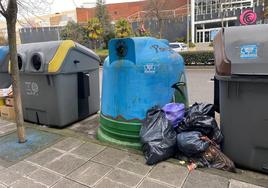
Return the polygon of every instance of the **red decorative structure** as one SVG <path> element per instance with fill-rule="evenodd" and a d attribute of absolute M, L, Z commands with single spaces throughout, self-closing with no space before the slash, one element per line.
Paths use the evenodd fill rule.
<path fill-rule="evenodd" d="M 243 25 L 248 25 L 255 24 L 257 20 L 257 14 L 251 10 L 245 10 L 240 16 L 240 23 Z"/>

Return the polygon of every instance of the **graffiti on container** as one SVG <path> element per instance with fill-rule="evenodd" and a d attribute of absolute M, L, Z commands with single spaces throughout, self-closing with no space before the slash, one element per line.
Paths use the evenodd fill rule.
<path fill-rule="evenodd" d="M 161 52 L 168 51 L 172 53 L 174 53 L 174 52 L 171 48 L 167 47 L 161 47 L 158 45 L 153 45 L 149 48 L 154 49 L 155 49 L 156 53 Z"/>
<path fill-rule="evenodd" d="M 148 65 L 144 65 L 144 73 L 148 73 L 147 74 L 149 73 L 154 74 L 155 72 L 155 68 L 154 64 L 146 64 Z"/>
<path fill-rule="evenodd" d="M 28 95 L 37 96 L 39 93 L 39 87 L 37 83 L 35 82 L 25 82 L 26 94 Z"/>
<path fill-rule="evenodd" d="M 148 64 L 144 65 L 144 73 L 149 74 L 154 74 L 156 71 L 156 66 L 153 64 Z"/>

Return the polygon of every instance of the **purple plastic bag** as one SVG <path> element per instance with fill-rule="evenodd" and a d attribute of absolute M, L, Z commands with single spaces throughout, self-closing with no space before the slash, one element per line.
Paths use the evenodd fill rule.
<path fill-rule="evenodd" d="M 171 103 L 167 104 L 162 108 L 165 113 L 166 118 L 170 121 L 173 127 L 175 128 L 179 125 L 177 124 L 182 121 L 185 113 L 185 105 L 182 103 Z"/>

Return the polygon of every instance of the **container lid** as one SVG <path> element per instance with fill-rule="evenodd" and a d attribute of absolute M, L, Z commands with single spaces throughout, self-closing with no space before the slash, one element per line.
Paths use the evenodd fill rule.
<path fill-rule="evenodd" d="M 21 58 L 22 64 L 21 72 L 34 73 L 49 73 L 53 74 L 54 73 L 58 73 L 62 72 L 62 68 L 64 65 L 66 57 L 71 50 L 75 50 L 82 54 L 87 56 L 95 61 L 100 62 L 100 58 L 91 50 L 73 41 L 69 40 L 62 41 L 51 41 L 47 42 L 33 43 L 18 45 L 18 57 Z"/>
<path fill-rule="evenodd" d="M 268 24 L 261 24 L 259 25 L 241 26 L 235 27 L 231 27 L 225 28 L 220 31 L 215 38 L 214 43 L 214 50 L 216 63 L 216 67 L 217 73 L 221 74 L 226 72 L 226 68 L 230 69 L 230 74 L 235 75 L 268 75 L 268 55 L 267 51 L 268 47 L 268 37 L 267 33 L 268 29 Z"/>

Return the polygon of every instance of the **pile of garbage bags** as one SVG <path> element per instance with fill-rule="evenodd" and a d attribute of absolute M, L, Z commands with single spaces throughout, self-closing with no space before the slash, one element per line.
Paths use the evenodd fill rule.
<path fill-rule="evenodd" d="M 149 165 L 153 165 L 168 158 L 175 157 L 182 161 L 186 161 L 189 163 L 188 168 L 191 170 L 197 167 L 204 167 L 215 168 L 233 172 L 235 172 L 235 167 L 233 162 L 225 155 L 221 151 L 220 146 L 223 140 L 223 136 L 215 119 L 215 111 L 212 104 L 196 103 L 186 110 L 184 104 L 174 103 L 170 103 L 161 108 L 158 106 L 152 108 L 148 110 L 145 121 L 140 132 L 140 136 L 143 147 L 143 152 L 145 156 L 146 162 Z"/>

